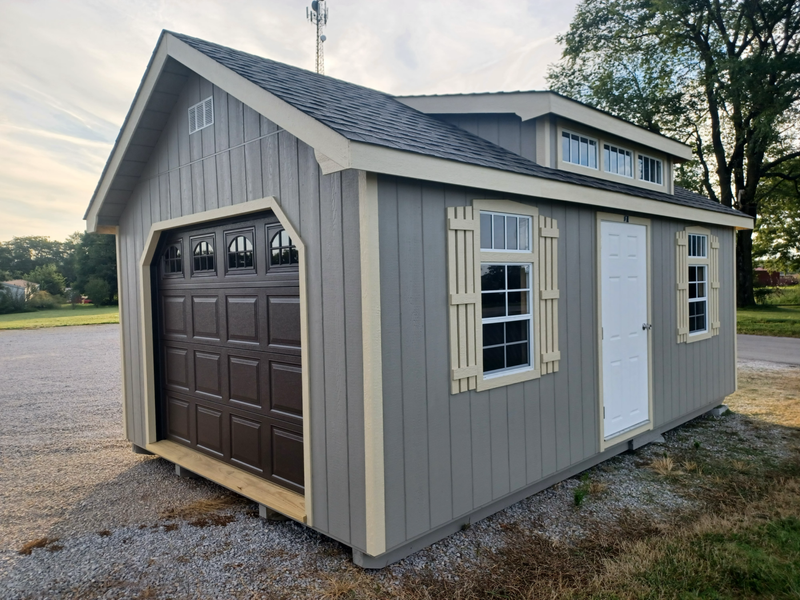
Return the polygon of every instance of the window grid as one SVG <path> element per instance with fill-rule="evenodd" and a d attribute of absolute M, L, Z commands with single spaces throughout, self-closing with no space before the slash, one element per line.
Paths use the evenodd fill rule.
<path fill-rule="evenodd" d="M 214 251 L 213 246 L 209 242 L 204 240 L 197 243 L 194 248 L 193 254 L 194 272 L 208 272 L 215 270 Z"/>
<path fill-rule="evenodd" d="M 698 258 L 707 258 L 707 236 L 702 234 L 688 234 L 688 253 L 689 257 Z"/>
<path fill-rule="evenodd" d="M 171 245 L 166 249 L 164 256 L 164 269 L 165 273 L 169 274 L 182 273 L 182 263 L 181 250 L 179 245 Z"/>
<path fill-rule="evenodd" d="M 228 266 L 229 270 L 246 269 L 250 269 L 254 267 L 253 256 L 253 246 L 251 241 L 243 235 L 238 235 L 230 243 L 228 247 Z"/>
<path fill-rule="evenodd" d="M 652 158 L 639 154 L 638 161 L 639 179 L 645 181 L 661 185 L 662 183 L 662 161 L 657 159 Z"/>
<path fill-rule="evenodd" d="M 488 251 L 507 251 L 530 252 L 531 242 L 531 218 L 528 216 L 480 211 L 480 238 L 481 250 Z"/>
<path fill-rule="evenodd" d="M 704 265 L 689 265 L 689 334 L 706 332 L 707 328 L 707 267 Z"/>
<path fill-rule="evenodd" d="M 531 307 L 532 297 L 530 264 L 509 264 L 481 263 L 481 306 L 482 314 L 484 375 L 493 375 L 531 366 L 531 348 L 533 315 Z"/>
<path fill-rule="evenodd" d="M 632 152 L 609 144 L 604 144 L 604 168 L 606 172 L 617 174 L 629 178 L 633 178 L 633 157 Z"/>
<path fill-rule="evenodd" d="M 562 131 L 562 158 L 563 162 L 584 166 L 594 169 L 597 169 L 597 141 L 590 138 L 565 131 Z"/>
<path fill-rule="evenodd" d="M 270 245 L 270 266 L 284 266 L 298 264 L 298 252 L 290 237 L 283 228 L 272 237 Z"/>

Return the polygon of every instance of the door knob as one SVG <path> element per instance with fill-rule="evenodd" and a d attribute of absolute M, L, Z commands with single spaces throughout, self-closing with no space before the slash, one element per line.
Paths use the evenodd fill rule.
<path fill-rule="evenodd" d="M 652 324 L 644 323 L 642 325 L 642 330 L 648 330 L 652 329 Z"/>

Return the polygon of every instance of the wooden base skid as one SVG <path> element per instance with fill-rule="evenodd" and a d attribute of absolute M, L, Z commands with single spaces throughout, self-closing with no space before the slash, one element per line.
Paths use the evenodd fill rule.
<path fill-rule="evenodd" d="M 171 441 L 163 440 L 146 446 L 146 450 L 167 460 L 182 468 L 218 484 L 230 490 L 303 524 L 308 523 L 304 496 L 283 488 L 232 466 Z"/>
<path fill-rule="evenodd" d="M 524 499 L 626 451 L 637 449 L 655 440 L 662 434 L 706 413 L 721 402 L 718 400 L 702 408 L 664 425 L 610 447 L 606 450 L 568 468 L 463 516 L 398 547 L 393 548 L 381 555 L 373 557 L 353 547 L 353 560 L 356 565 L 368 569 L 380 569 L 401 560 L 409 555 L 449 536 L 460 530 L 463 526 L 479 521 Z"/>

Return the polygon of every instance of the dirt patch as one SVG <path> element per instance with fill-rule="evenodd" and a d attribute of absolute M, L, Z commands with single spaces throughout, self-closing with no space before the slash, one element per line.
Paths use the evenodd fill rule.
<path fill-rule="evenodd" d="M 63 549 L 63 545 L 58 544 L 59 538 L 54 538 L 43 537 L 26 543 L 18 550 L 18 554 L 26 556 L 31 555 L 34 549 L 46 549 L 51 552 L 61 550 Z"/>

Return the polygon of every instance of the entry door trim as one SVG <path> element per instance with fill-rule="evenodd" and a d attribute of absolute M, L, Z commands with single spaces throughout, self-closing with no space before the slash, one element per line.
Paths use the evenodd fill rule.
<path fill-rule="evenodd" d="M 311 434 L 310 429 L 311 417 L 310 402 L 308 318 L 306 292 L 306 255 L 304 243 L 293 223 L 289 220 L 274 196 L 152 223 L 139 262 L 139 300 L 140 334 L 143 341 L 140 353 L 143 366 L 144 386 L 145 437 L 148 447 L 157 443 L 156 414 L 156 385 L 154 359 L 154 351 L 152 285 L 150 273 L 151 264 L 155 258 L 155 251 L 162 233 L 168 230 L 266 211 L 272 211 L 298 248 L 299 266 L 301 341 L 302 386 L 304 453 L 304 494 L 305 524 L 313 526 Z M 227 486 L 229 482 L 216 480 L 220 485 Z M 280 512 L 282 507 L 268 506 Z M 127 363 L 123 363 L 123 368 L 128 368 Z M 231 465 L 227 465 L 229 469 L 236 469 Z"/>
<path fill-rule="evenodd" d="M 649 418 L 647 422 L 628 430 L 624 430 L 608 440 L 605 439 L 604 424 L 603 373 L 602 273 L 602 255 L 601 251 L 602 237 L 602 222 L 628 223 L 645 226 L 647 239 L 647 322 L 653 324 L 652 301 L 652 228 L 650 219 L 620 214 L 598 212 L 596 228 L 596 278 L 598 373 L 598 429 L 599 451 L 615 446 L 645 432 L 653 429 L 654 425 L 653 396 L 653 329 L 649 330 L 647 340 L 648 356 L 647 367 L 648 389 L 648 406 Z"/>

